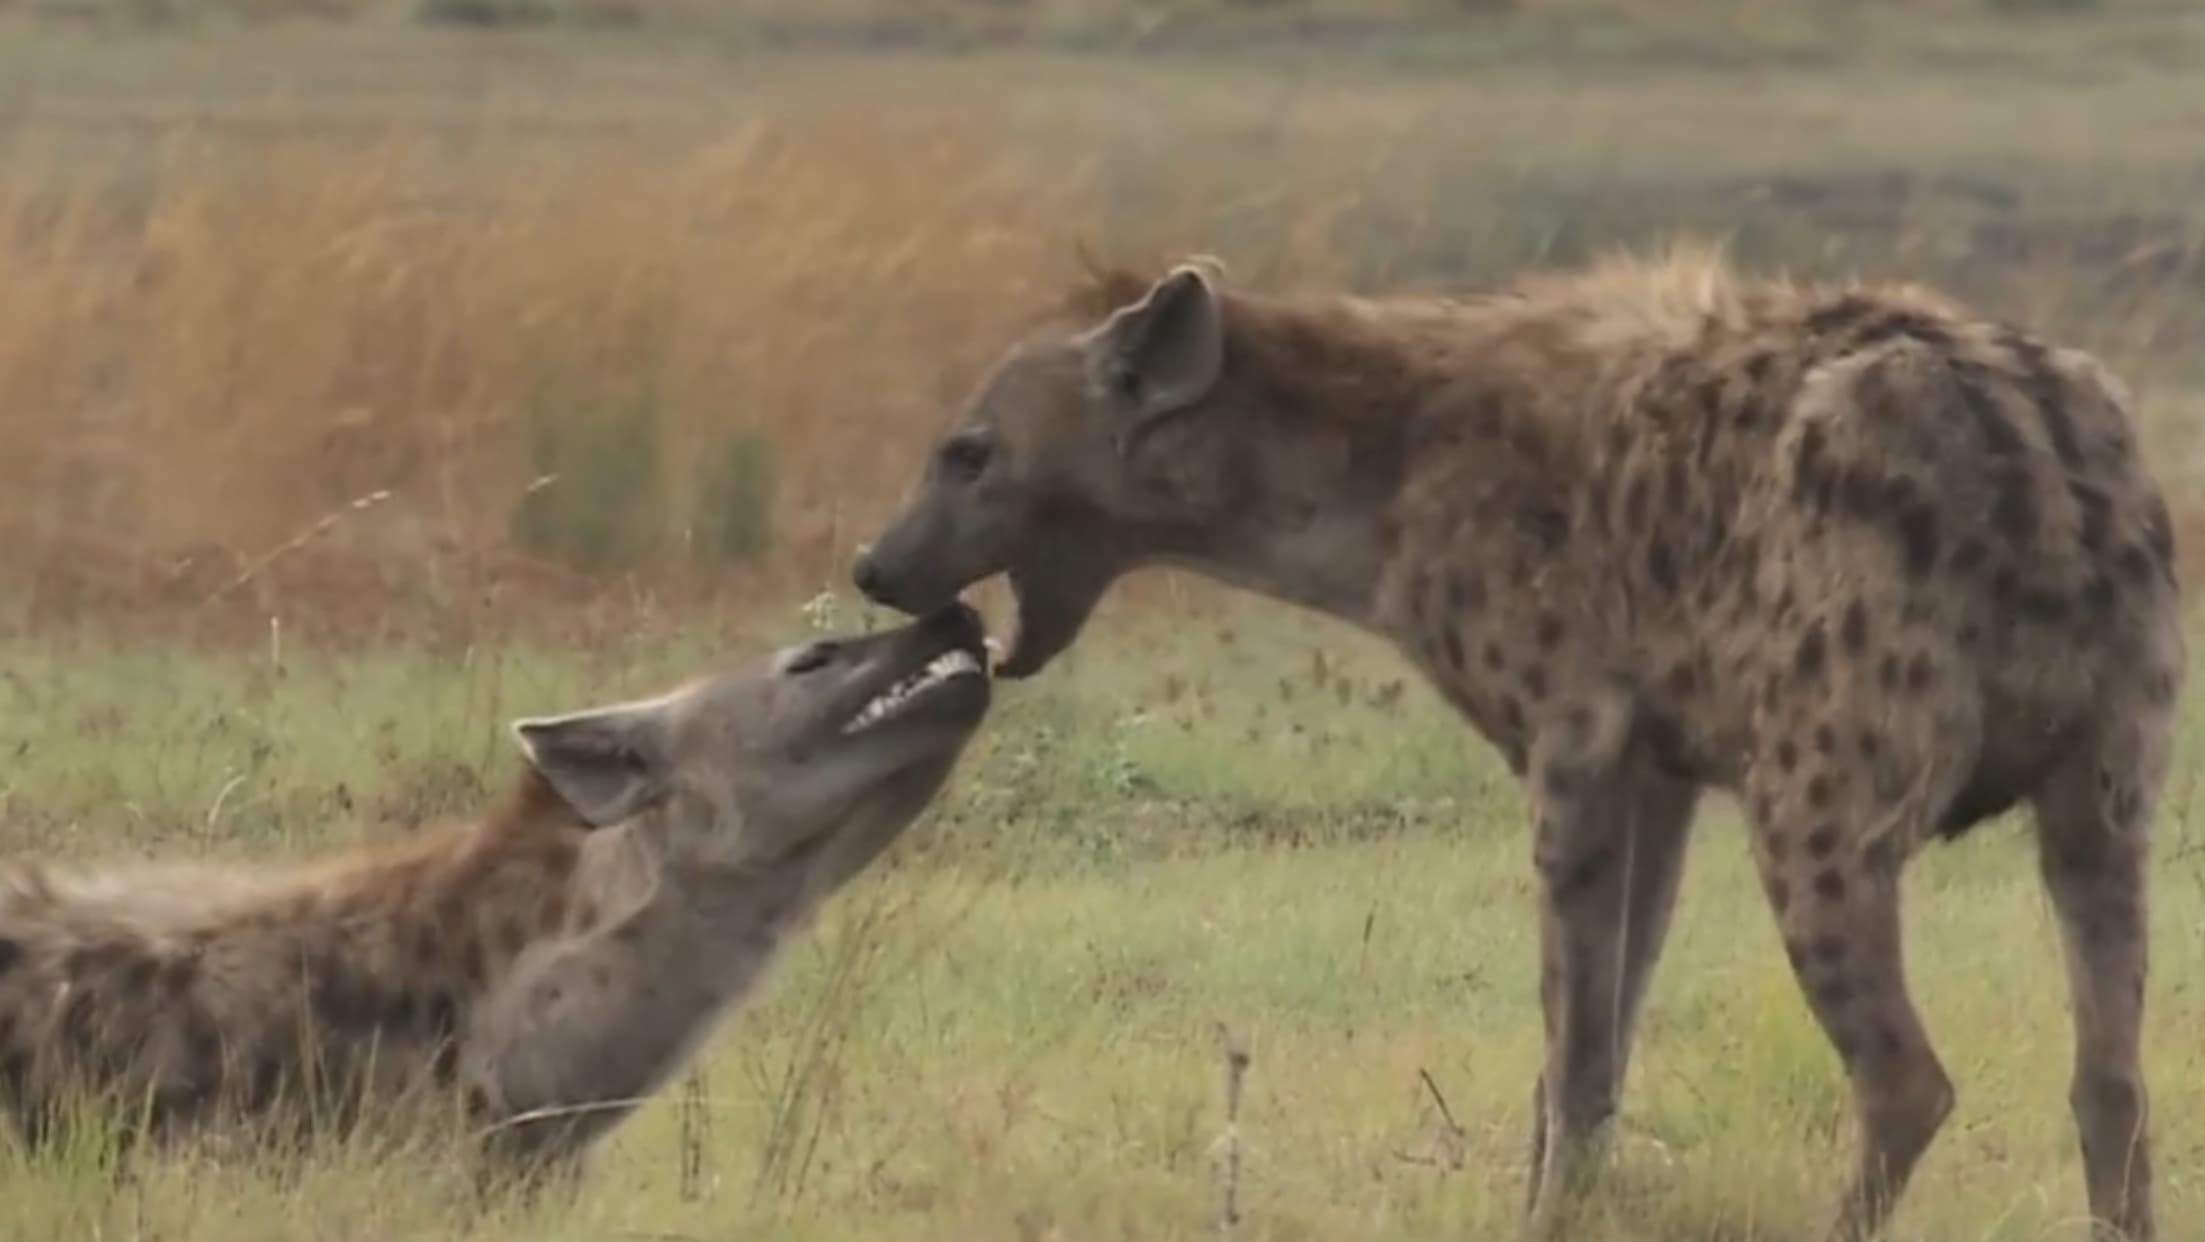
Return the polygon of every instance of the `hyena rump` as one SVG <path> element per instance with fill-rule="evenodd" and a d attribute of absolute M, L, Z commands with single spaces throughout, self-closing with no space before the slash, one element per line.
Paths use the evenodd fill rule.
<path fill-rule="evenodd" d="M 1141 564 L 1172 564 L 1346 619 L 1392 639 L 1522 777 L 1535 815 L 1548 1050 L 1536 1094 L 1532 1218 L 1549 1220 L 1616 1107 L 1635 1018 L 1669 922 L 1697 792 L 1712 785 L 1741 795 L 1763 881 L 1804 993 L 1852 1079 L 1860 1157 L 1837 1223 L 1844 1237 L 1873 1232 L 1952 1105 L 1952 1088 L 1909 999 L 1900 947 L 1900 869 L 1917 849 L 2025 800 L 2034 806 L 2044 878 L 2064 930 L 2077 1036 L 2072 1096 L 2094 1217 L 2132 1240 L 2153 1235 L 2145 1086 L 2137 1055 L 2146 966 L 2145 851 L 2185 662 L 2169 514 L 2140 458 L 2120 386 L 2095 362 L 1910 287 L 1826 289 L 1739 280 L 1708 260 L 1609 264 L 1466 300 L 1274 299 L 1229 291 L 1203 266 L 1182 266 L 1156 281 L 1105 276 L 1008 353 L 928 464 L 922 492 L 856 567 L 868 596 L 905 609 L 935 608 L 976 579 L 1007 572 L 1021 621 L 1004 673 L 1030 675 L 1070 643 L 1109 582 Z"/>
<path fill-rule="evenodd" d="M 529 767 L 509 804 L 481 822 L 280 874 L 168 868 L 70 875 L 21 866 L 0 894 L 0 1106 L 37 1142 L 64 1100 L 85 1097 L 165 1136 L 224 1119 L 253 1119 L 262 1133 L 292 1133 L 309 1118 L 346 1126 L 409 1094 L 451 1091 L 492 1139 L 493 1154 L 525 1169 L 564 1163 L 661 1084 L 759 976 L 777 947 L 816 905 L 891 843 L 935 795 L 990 701 L 979 620 L 961 608 L 874 638 L 816 642 L 645 701 L 515 725 Z"/>

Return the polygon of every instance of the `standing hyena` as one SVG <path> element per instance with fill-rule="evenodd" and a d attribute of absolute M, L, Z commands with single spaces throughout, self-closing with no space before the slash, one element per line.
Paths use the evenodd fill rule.
<path fill-rule="evenodd" d="M 351 1119 L 412 1092 L 458 1088 L 502 1155 L 529 1167 L 563 1164 L 667 1078 L 764 968 L 777 944 L 821 901 L 889 844 L 931 799 L 984 714 L 990 697 L 978 618 L 962 607 L 887 635 L 794 648 L 756 666 L 698 681 L 657 699 L 516 725 L 530 768 L 506 809 L 481 823 L 289 874 L 237 877 L 210 869 L 67 877 L 20 869 L 0 895 L 0 1103 L 34 1142 L 70 1096 L 102 1097 L 163 1135 L 224 1117 Z"/>
<path fill-rule="evenodd" d="M 1396 642 L 1523 778 L 1536 818 L 1547 1053 L 1535 1100 L 1532 1219 L 1548 1221 L 1615 1109 L 1635 1018 L 1668 924 L 1697 791 L 1710 784 L 1742 795 L 1764 884 L 1802 989 L 1850 1075 L 1860 1126 L 1859 1157 L 1837 1232 L 1865 1236 L 1883 1220 L 1954 1097 L 1906 990 L 1900 940 L 1900 867 L 1920 846 L 2029 799 L 2035 807 L 2043 874 L 2063 929 L 2078 1039 L 2072 1093 L 2094 1216 L 2134 1240 L 2152 1236 L 2151 1171 L 2138 1040 L 2146 965 L 2144 859 L 2184 662 L 2168 512 L 2139 458 L 2119 387 L 2098 365 L 1908 287 L 1830 291 L 1736 281 L 1710 261 L 1616 264 L 1472 300 L 1277 300 L 1224 291 L 1198 266 L 1148 282 L 1108 276 L 1010 353 L 930 461 L 922 493 L 857 566 L 865 594 L 905 610 L 937 607 L 974 580 L 1007 571 L 1021 621 L 1005 674 L 1030 675 L 1070 643 L 1109 582 L 1139 564 L 1174 564 L 1355 622 Z"/>

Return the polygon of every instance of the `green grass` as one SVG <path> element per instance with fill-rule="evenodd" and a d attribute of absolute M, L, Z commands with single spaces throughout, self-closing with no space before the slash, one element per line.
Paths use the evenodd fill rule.
<path fill-rule="evenodd" d="M 1211 620 L 1117 617 L 1041 682 L 1011 686 L 948 796 L 886 863 L 838 898 L 706 1055 L 703 1187 L 684 1200 L 675 1089 L 617 1133 L 572 1207 L 467 1212 L 462 1175 L 432 1153 L 337 1147 L 280 1170 L 203 1152 L 134 1162 L 113 1182 L 90 1147 L 36 1159 L 0 1155 L 7 1238 L 1171 1238 L 1214 1233 L 1226 1129 L 1221 1027 L 1252 1054 L 1240 1120 L 1242 1237 L 1300 1239 L 1506 1236 L 1520 1202 L 1530 1080 L 1540 1052 L 1528 846 L 1515 790 L 1391 655 L 1332 626 L 1254 609 Z M 423 814 L 463 813 L 514 770 L 503 719 L 649 690 L 763 638 L 701 633 L 674 645 L 427 653 L 228 655 L 19 642 L 0 651 L 6 852 L 91 857 L 158 852 L 253 858 L 388 832 Z M 1727 804 L 1704 820 L 1677 930 L 1652 999 L 1626 1103 L 1620 1149 L 1589 1240 L 1810 1237 L 1836 1193 L 1851 1136 L 1838 1067 L 1793 988 Z M 1914 987 L 1961 1094 L 1960 1109 L 1923 1165 L 1895 1236 L 1943 1240 L 2080 1237 L 2081 1184 L 2064 1097 L 2069 1045 L 2056 943 L 2022 824 L 2006 820 L 1921 859 L 1909 876 Z M 2150 1049 L 2165 1222 L 2205 1219 L 2205 995 L 2205 846 L 2196 794 L 2197 738 L 2187 733 L 2161 831 Z"/>

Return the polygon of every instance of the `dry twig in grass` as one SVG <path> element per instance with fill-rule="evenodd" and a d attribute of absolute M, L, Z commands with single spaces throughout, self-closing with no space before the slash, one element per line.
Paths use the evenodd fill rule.
<path fill-rule="evenodd" d="M 336 528 L 348 516 L 366 511 L 390 499 L 394 493 L 389 489 L 378 489 L 349 502 L 344 506 L 325 515 L 300 533 L 271 550 L 249 565 L 230 581 L 207 596 L 201 603 L 202 607 L 209 606 L 249 583 L 277 561 Z"/>
<path fill-rule="evenodd" d="M 1227 1115 L 1223 1142 L 1225 1163 L 1224 1186 L 1219 1228 L 1221 1232 L 1231 1232 L 1240 1222 L 1238 1197 L 1241 1156 L 1238 1128 L 1238 1119 L 1245 1075 L 1250 1062 L 1250 1056 L 1245 1046 L 1237 1040 L 1221 1021 L 1217 1026 L 1225 1062 Z"/>

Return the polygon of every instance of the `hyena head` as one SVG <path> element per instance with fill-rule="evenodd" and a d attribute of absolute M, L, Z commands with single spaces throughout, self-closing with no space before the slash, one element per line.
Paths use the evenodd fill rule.
<path fill-rule="evenodd" d="M 583 818 L 596 827 L 631 822 L 666 867 L 749 871 L 788 862 L 845 879 L 909 824 L 937 792 L 990 704 L 984 631 L 972 610 L 957 604 L 899 629 L 866 637 L 831 638 L 785 649 L 745 667 L 699 680 L 657 698 L 555 717 L 521 720 L 513 727 L 530 761 Z"/>
<path fill-rule="evenodd" d="M 1018 634 L 998 672 L 1011 678 L 1031 675 L 1071 643 L 1110 582 L 1141 562 L 1172 559 L 1215 533 L 1236 500 L 1231 431 L 1259 411 L 1260 395 L 1225 382 L 1224 298 L 1205 269 L 1184 264 L 1145 288 L 1137 282 L 1102 292 L 1116 310 L 1042 329 L 1011 349 L 986 378 L 955 429 L 932 451 L 915 497 L 855 565 L 855 584 L 871 600 L 913 614 L 945 605 L 970 583 L 1004 572 L 1018 601 Z M 1151 444 L 1148 433 L 1167 421 L 1189 431 Z"/>

